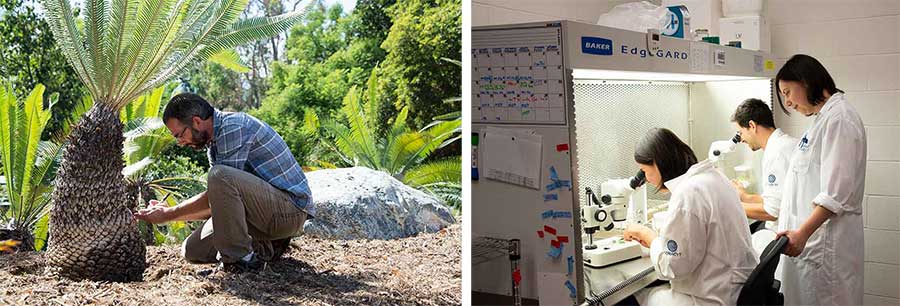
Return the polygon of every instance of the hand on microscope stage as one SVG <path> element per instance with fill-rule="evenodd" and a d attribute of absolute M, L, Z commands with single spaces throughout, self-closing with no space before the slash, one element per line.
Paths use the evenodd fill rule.
<path fill-rule="evenodd" d="M 657 233 L 651 229 L 645 226 L 638 224 L 628 224 L 625 229 L 623 233 L 623 237 L 625 241 L 630 241 L 635 240 L 639 242 L 643 247 L 649 248 L 652 241 L 657 237 Z"/>

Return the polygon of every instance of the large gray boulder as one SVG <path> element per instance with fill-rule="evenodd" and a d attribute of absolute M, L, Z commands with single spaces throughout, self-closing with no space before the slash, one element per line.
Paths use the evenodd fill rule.
<path fill-rule="evenodd" d="M 435 232 L 456 222 L 450 210 L 436 198 L 406 185 L 384 172 L 362 167 L 320 170 L 306 173 L 316 209 L 316 218 L 307 221 L 304 227 L 305 235 L 331 239 L 393 239 L 413 236 L 421 232 Z"/>

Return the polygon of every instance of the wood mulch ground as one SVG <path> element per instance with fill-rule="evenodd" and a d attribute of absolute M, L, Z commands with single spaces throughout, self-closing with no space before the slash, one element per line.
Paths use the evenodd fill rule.
<path fill-rule="evenodd" d="M 439 232 L 395 240 L 358 240 L 342 241 L 300 237 L 293 240 L 291 251 L 280 261 L 269 263 L 261 272 L 238 274 L 219 272 L 204 276 L 199 272 L 211 269 L 215 265 L 196 265 L 187 263 L 180 258 L 178 246 L 147 247 L 148 266 L 143 282 L 127 283 L 107 283 L 88 281 L 74 281 L 46 274 L 43 253 L 27 252 L 0 256 L 0 305 L 457 305 L 461 303 L 461 229 L 458 223 Z"/>

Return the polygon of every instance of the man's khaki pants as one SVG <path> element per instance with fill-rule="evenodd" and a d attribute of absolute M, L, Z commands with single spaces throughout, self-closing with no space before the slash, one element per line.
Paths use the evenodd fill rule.
<path fill-rule="evenodd" d="M 228 166 L 216 165 L 211 167 L 208 176 L 207 194 L 212 217 L 185 240 L 182 246 L 182 254 L 187 261 L 194 263 L 211 263 L 219 261 L 230 263 L 237 261 L 252 251 L 256 252 L 261 260 L 274 260 L 271 241 L 295 236 L 300 233 L 308 214 L 295 205 L 288 192 L 278 189 L 252 174 Z"/>

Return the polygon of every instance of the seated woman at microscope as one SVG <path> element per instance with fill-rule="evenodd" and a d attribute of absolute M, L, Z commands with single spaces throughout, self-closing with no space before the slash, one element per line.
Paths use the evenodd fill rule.
<path fill-rule="evenodd" d="M 634 295 L 640 305 L 734 305 L 744 282 L 758 263 L 752 248 L 749 227 L 739 198 L 727 177 L 706 160 L 698 162 L 691 148 L 668 129 L 655 128 L 648 132 L 641 140 L 635 150 L 635 160 L 645 174 L 647 182 L 657 187 L 659 191 L 672 193 L 668 204 L 668 222 L 657 225 L 659 233 L 642 225 L 628 225 L 624 233 L 625 240 L 634 240 L 649 248 L 651 261 L 660 279 L 669 280 L 669 284 L 643 289 Z"/>

